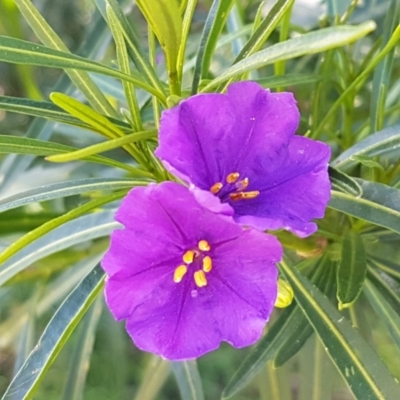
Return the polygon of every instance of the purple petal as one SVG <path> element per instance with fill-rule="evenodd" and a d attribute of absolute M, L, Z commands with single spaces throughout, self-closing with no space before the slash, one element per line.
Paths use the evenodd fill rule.
<path fill-rule="evenodd" d="M 264 173 L 254 174 L 254 178 L 248 190 L 259 190 L 260 194 L 256 199 L 238 201 L 233 206 L 235 210 L 235 218 L 238 222 L 264 229 L 276 229 L 283 228 L 288 229 L 302 237 L 307 236 L 314 232 L 317 228 L 316 224 L 310 221 L 315 218 L 323 218 L 325 209 L 330 197 L 330 183 L 327 170 L 330 153 L 330 148 L 325 144 L 302 137 L 294 136 L 290 142 L 288 147 L 272 160 L 266 158 L 260 161 L 260 169 Z"/>
<path fill-rule="evenodd" d="M 108 306 L 116 319 L 127 319 L 127 330 L 138 347 L 170 359 L 187 359 L 197 357 L 218 347 L 221 341 L 226 340 L 238 348 L 254 343 L 261 335 L 273 307 L 276 296 L 277 271 L 275 264 L 281 259 L 282 249 L 276 238 L 251 229 L 245 231 L 229 217 L 217 214 L 201 206 L 192 193 L 186 187 L 170 182 L 133 189 L 123 201 L 116 216 L 127 228 L 113 232 L 110 248 L 101 263 L 107 274 L 105 293 Z M 187 273 L 179 283 L 175 283 L 173 278 L 175 269 L 182 264 L 182 255 L 188 250 L 196 247 L 200 240 L 207 240 L 211 247 L 207 254 L 213 259 L 213 267 L 207 274 L 207 286 L 197 288 L 193 275 L 200 264 L 189 264 Z"/>
<path fill-rule="evenodd" d="M 136 345 L 143 350 L 150 351 L 169 359 L 178 360 L 194 358 L 219 347 L 221 341 L 226 341 L 237 347 L 251 345 L 261 337 L 266 322 L 273 308 L 277 292 L 277 270 L 274 264 L 280 260 L 282 253 L 281 247 L 276 238 L 253 230 L 246 230 L 239 238 L 217 245 L 212 256 L 214 263 L 213 270 L 207 275 L 208 285 L 198 289 L 190 279 L 177 285 L 167 279 L 134 310 L 127 323 L 127 329 Z"/>
<path fill-rule="evenodd" d="M 227 94 L 203 94 L 192 97 L 184 101 L 178 106 L 163 112 L 159 136 L 159 146 L 155 153 L 173 173 L 200 188 L 208 190 L 215 182 L 224 182 L 229 173 L 240 171 L 245 177 L 250 169 L 255 152 L 263 148 L 273 153 L 279 150 L 295 132 L 299 121 L 299 115 L 293 95 L 289 93 L 271 93 L 254 82 L 239 82 L 229 86 Z"/>

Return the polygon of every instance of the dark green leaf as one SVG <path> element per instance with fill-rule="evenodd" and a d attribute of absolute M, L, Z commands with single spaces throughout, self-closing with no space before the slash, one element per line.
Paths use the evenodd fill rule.
<path fill-rule="evenodd" d="M 331 183 L 333 189 L 345 193 L 358 197 L 362 195 L 362 190 L 360 186 L 357 181 L 352 178 L 344 173 L 332 167 L 329 167 L 328 170 Z"/>
<path fill-rule="evenodd" d="M 331 163 L 332 166 L 343 169 L 353 166 L 358 162 L 352 157 L 357 156 L 363 156 L 372 157 L 391 153 L 400 149 L 400 124 L 399 124 L 386 128 L 379 132 L 377 132 L 360 141 L 342 153 Z"/>
<path fill-rule="evenodd" d="M 322 79 L 320 75 L 314 74 L 308 74 L 292 73 L 290 74 L 282 75 L 263 78 L 257 79 L 256 80 L 259 84 L 266 88 L 270 88 L 285 87 L 310 84 L 317 83 Z"/>
<path fill-rule="evenodd" d="M 328 205 L 329 207 L 377 225 L 385 227 L 395 232 L 400 233 L 400 190 L 382 184 L 356 179 L 362 189 L 363 193 L 361 197 L 355 197 L 348 194 L 332 191 L 332 196 Z"/>
<path fill-rule="evenodd" d="M 384 169 L 380 163 L 374 160 L 370 157 L 361 155 L 353 155 L 351 158 L 351 159 L 360 163 L 361 164 L 366 166 L 370 168 L 377 168 L 383 171 L 384 171 Z"/>
<path fill-rule="evenodd" d="M 367 267 L 364 245 L 360 235 L 351 231 L 345 235 L 342 242 L 341 258 L 337 272 L 337 296 L 339 303 L 339 310 L 350 306 L 356 301 L 361 292 L 366 275 Z"/>
<path fill-rule="evenodd" d="M 292 268 L 285 263 L 281 263 L 281 270 L 294 290 L 296 300 L 314 328 L 331 358 L 345 381 L 356 398 L 366 400 L 397 400 L 400 392 L 400 386 L 383 363 L 372 349 L 345 318 L 335 308 L 322 293 L 294 268 Z"/>

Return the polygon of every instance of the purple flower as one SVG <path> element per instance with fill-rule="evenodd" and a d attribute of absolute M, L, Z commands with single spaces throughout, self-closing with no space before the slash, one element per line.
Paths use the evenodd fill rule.
<path fill-rule="evenodd" d="M 202 197 L 198 190 L 210 191 L 233 208 L 235 220 L 242 224 L 264 229 L 288 229 L 300 236 L 311 235 L 318 227 L 310 220 L 323 217 L 330 194 L 330 185 L 327 170 L 331 150 L 326 144 L 303 137 L 294 135 L 299 123 L 299 113 L 293 95 L 289 93 L 272 93 L 253 82 L 241 82 L 230 85 L 226 94 L 200 94 L 183 101 L 177 106 L 163 112 L 159 137 L 159 146 L 156 153 L 170 172 L 194 186 L 198 197 Z"/>
<path fill-rule="evenodd" d="M 236 347 L 251 345 L 260 338 L 275 302 L 277 291 L 277 269 L 275 265 L 282 257 L 282 250 L 277 238 L 254 229 L 243 229 L 229 217 L 219 215 L 201 206 L 190 191 L 185 187 L 176 183 L 166 182 L 159 185 L 152 185 L 133 189 L 125 198 L 115 217 L 126 228 L 112 232 L 110 248 L 102 260 L 102 266 L 108 275 L 105 289 L 106 301 L 112 313 L 117 320 L 127 319 L 126 328 L 135 343 L 140 349 L 158 354 L 168 359 L 177 360 L 194 358 L 219 347 L 220 342 L 224 340 Z"/>

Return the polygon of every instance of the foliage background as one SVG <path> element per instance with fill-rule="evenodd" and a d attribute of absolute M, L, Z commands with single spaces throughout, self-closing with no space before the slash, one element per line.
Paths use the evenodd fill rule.
<path fill-rule="evenodd" d="M 194 9 L 183 66 L 182 93 L 167 82 L 167 60 L 176 56 L 173 42 L 164 55 L 140 10 L 145 2 L 120 1 L 0 0 L 0 249 L 4 250 L 0 257 L 0 391 L 6 399 L 154 399 L 217 399 L 223 396 L 241 399 L 399 399 L 400 390 L 393 377 L 400 379 L 400 272 L 399 260 L 400 206 L 400 102 L 399 34 L 400 6 L 397 0 L 332 1 L 277 1 L 264 1 L 180 1 L 181 10 Z M 113 76 L 90 72 L 90 78 L 105 96 L 95 107 L 59 68 L 36 67 L 35 50 L 26 58 L 10 55 L 20 44 L 2 38 L 9 36 L 52 47 L 38 32 L 55 37 L 43 21 L 36 27 L 28 4 L 33 4 L 71 52 L 118 70 L 123 54 L 132 58 L 134 47 L 122 39 L 124 51 L 116 52 L 114 40 L 123 29 L 114 25 L 113 35 L 101 14 L 106 15 L 106 4 L 122 8 L 166 95 L 188 96 L 197 77 L 201 90 L 228 70 L 245 45 L 260 52 L 258 57 L 247 57 L 247 68 L 237 72 L 234 79 L 253 79 L 274 90 L 293 90 L 303 117 L 298 132 L 329 143 L 334 152 L 331 173 L 333 197 L 318 233 L 305 241 L 282 232 L 276 233 L 285 246 L 286 256 L 281 271 L 294 288 L 296 302 L 286 310 L 276 310 L 263 340 L 255 348 L 238 350 L 223 344 L 220 349 L 197 360 L 184 363 L 169 363 L 135 349 L 121 324 L 115 323 L 101 300 L 101 272 L 96 266 L 108 244 L 107 235 L 114 226 L 111 218 L 123 191 L 146 182 L 145 167 L 160 181 L 164 173 L 150 158 L 138 169 L 132 158 L 132 141 L 112 149 L 102 154 L 131 167 L 81 161 L 49 162 L 42 157 L 67 151 L 58 145 L 51 149 L 26 137 L 82 149 L 104 141 L 94 120 L 66 106 L 77 105 L 60 96 L 51 98 L 61 109 L 48 101 L 51 92 L 63 92 L 98 111 L 108 101 L 103 113 L 114 119 L 103 135 L 112 140 L 116 125 L 124 134 L 145 130 L 149 135 L 136 146 L 144 153 L 155 148 L 159 111 L 178 100 L 170 96 L 164 104 L 140 89 L 136 93 L 142 130 L 132 121 L 132 92 Z M 159 39 L 164 15 L 153 10 L 147 18 Z M 281 56 L 267 63 L 269 49 L 283 41 Z M 288 40 L 314 31 L 315 36 L 291 48 Z M 54 229 L 43 235 L 35 229 L 53 220 Z M 143 72 L 130 62 L 132 76 L 143 76 Z M 324 33 L 326 27 L 335 27 L 338 37 Z M 23 240 L 30 231 L 35 231 L 32 243 Z M 168 38 L 178 28 L 165 25 Z M 340 30 L 345 23 L 354 26 L 354 31 Z M 225 79 L 209 90 L 222 90 Z M 38 342 L 43 354 L 31 353 Z M 77 210 L 88 204 L 94 204 L 78 215 Z M 14 242 L 23 244 L 11 254 Z M 337 312 L 340 303 L 347 307 Z"/>

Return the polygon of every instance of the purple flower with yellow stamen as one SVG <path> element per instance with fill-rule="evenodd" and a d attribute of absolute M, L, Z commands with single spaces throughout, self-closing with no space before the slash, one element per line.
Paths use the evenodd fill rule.
<path fill-rule="evenodd" d="M 277 294 L 277 271 L 276 264 L 282 257 L 282 248 L 276 238 L 252 228 L 244 230 L 230 217 L 216 213 L 202 206 L 186 187 L 172 182 L 166 182 L 161 184 L 135 188 L 124 199 L 115 217 L 125 228 L 112 232 L 110 248 L 102 260 L 102 266 L 107 274 L 105 293 L 108 306 L 117 320 L 127 319 L 126 328 L 137 347 L 172 360 L 192 359 L 217 348 L 221 341 L 226 341 L 236 347 L 248 346 L 258 340 L 273 308 Z"/>
<path fill-rule="evenodd" d="M 229 86 L 226 94 L 200 94 L 183 101 L 177 106 L 163 112 L 159 135 L 159 146 L 156 153 L 168 170 L 186 182 L 192 185 L 202 204 L 206 206 L 201 191 L 210 191 L 233 208 L 234 217 L 237 222 L 263 229 L 288 229 L 300 236 L 308 236 L 318 228 L 312 219 L 323 217 L 330 195 L 330 185 L 327 169 L 331 150 L 326 144 L 303 137 L 294 135 L 299 123 L 299 113 L 292 93 L 272 93 L 253 82 L 239 82 Z"/>

